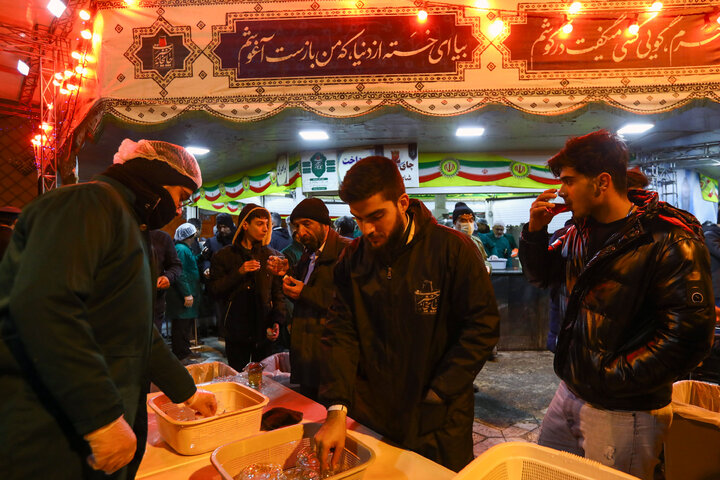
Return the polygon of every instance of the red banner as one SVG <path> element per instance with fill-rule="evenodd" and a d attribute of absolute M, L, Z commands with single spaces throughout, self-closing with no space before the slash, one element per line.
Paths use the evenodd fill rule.
<path fill-rule="evenodd" d="M 510 34 L 502 43 L 510 50 L 511 60 L 525 62 L 524 72 L 597 70 L 654 69 L 677 67 L 717 66 L 720 62 L 720 25 L 709 19 L 711 12 L 687 9 L 678 14 L 626 13 L 594 11 L 571 18 L 572 31 L 566 34 L 562 30 L 568 19 L 564 11 L 527 11 L 526 24 L 512 24 Z M 629 34 L 628 29 L 635 22 L 639 28 L 636 34 Z"/>

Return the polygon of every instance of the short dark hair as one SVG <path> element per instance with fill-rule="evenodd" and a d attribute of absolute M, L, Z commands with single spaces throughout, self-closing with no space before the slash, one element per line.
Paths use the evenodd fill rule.
<path fill-rule="evenodd" d="M 548 161 L 548 165 L 555 176 L 559 178 L 561 170 L 565 167 L 571 167 L 581 174 L 591 178 L 603 173 L 607 173 L 611 176 L 614 187 L 619 192 L 624 194 L 627 190 L 627 168 L 629 156 L 625 143 L 617 136 L 605 130 L 599 130 L 583 136 L 571 138 L 567 141 L 563 149 Z"/>
<path fill-rule="evenodd" d="M 271 222 L 270 216 L 267 210 L 263 208 L 259 208 L 255 210 L 254 210 L 248 215 L 246 219 L 246 223 L 249 223 L 256 218 L 267 219 Z"/>
<path fill-rule="evenodd" d="M 339 195 L 343 202 L 348 203 L 364 200 L 380 192 L 384 199 L 395 202 L 405 193 L 404 181 L 395 163 L 390 159 L 380 156 L 371 156 L 358 161 L 346 174 L 340 188 Z"/>

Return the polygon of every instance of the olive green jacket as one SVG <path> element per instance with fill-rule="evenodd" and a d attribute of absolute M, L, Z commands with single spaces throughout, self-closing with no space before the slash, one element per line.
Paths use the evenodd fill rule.
<path fill-rule="evenodd" d="M 88 469 L 85 462 L 90 449 L 82 437 L 123 415 L 138 437 L 138 453 L 129 467 L 123 469 L 111 478 L 132 478 L 144 451 L 147 429 L 146 394 L 151 380 L 178 403 L 187 399 L 196 391 L 192 378 L 166 347 L 152 323 L 152 302 L 155 295 L 150 264 L 147 234 L 131 206 L 135 197 L 129 189 L 112 179 L 100 177 L 96 181 L 59 188 L 39 197 L 26 207 L 19 219 L 7 251 L 0 265 L 0 411 L 0 470 L 4 479 L 52 478 L 56 479 L 109 478 Z"/>

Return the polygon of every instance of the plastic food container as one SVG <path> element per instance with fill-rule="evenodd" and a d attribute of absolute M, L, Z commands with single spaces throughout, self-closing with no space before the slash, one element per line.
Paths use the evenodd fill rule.
<path fill-rule="evenodd" d="M 639 480 L 635 477 L 630 475 L 600 464 L 600 463 L 571 454 L 530 443 L 516 442 L 507 442 L 493 447 L 478 457 L 458 473 L 453 480 L 561 480 Z"/>
<path fill-rule="evenodd" d="M 183 455 L 195 455 L 211 451 L 220 445 L 255 434 L 260 430 L 263 409 L 269 401 L 267 397 L 249 387 L 233 382 L 220 382 L 206 385 L 202 389 L 214 392 L 218 401 L 218 414 L 212 417 L 193 420 L 178 420 L 182 405 L 173 404 L 166 395 L 160 395 L 148 400 L 149 407 L 155 412 L 159 431 L 164 440 L 176 451 Z"/>
<path fill-rule="evenodd" d="M 200 385 L 216 381 L 220 382 L 225 381 L 236 381 L 231 378 L 240 374 L 227 364 L 217 361 L 211 362 L 187 365 L 186 368 L 192 377 L 195 384 Z M 151 384 L 150 393 L 160 392 L 159 388 L 154 384 Z"/>
<path fill-rule="evenodd" d="M 215 361 L 217 362 L 211 362 L 188 365 L 186 368 L 193 378 L 195 385 L 208 383 L 221 377 L 231 377 L 239 374 L 235 369 L 224 363 Z"/>
<path fill-rule="evenodd" d="M 233 480 L 246 466 L 257 463 L 274 463 L 289 468 L 296 464 L 298 451 L 311 447 L 311 439 L 322 425 L 315 423 L 305 423 L 258 434 L 247 438 L 223 445 L 215 450 L 211 456 L 211 461 L 224 480 Z M 349 432 L 346 439 L 345 447 L 340 464 L 342 472 L 326 478 L 336 480 L 358 480 L 362 478 L 368 465 L 374 460 L 375 454 L 371 449 L 352 437 L 353 433 Z"/>

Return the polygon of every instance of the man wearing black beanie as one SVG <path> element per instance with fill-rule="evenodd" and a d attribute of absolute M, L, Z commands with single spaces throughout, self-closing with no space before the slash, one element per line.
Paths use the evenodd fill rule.
<path fill-rule="evenodd" d="M 351 240 L 341 236 L 330 227 L 331 222 L 327 208 L 322 200 L 315 198 L 306 198 L 295 207 L 289 218 L 299 240 L 304 245 L 304 252 L 299 262 L 283 280 L 283 293 L 294 302 L 292 322 L 290 355 L 291 367 L 291 382 L 300 385 L 300 393 L 313 399 L 317 399 L 320 380 L 318 372 L 323 368 L 323 360 L 321 352 L 321 339 L 329 306 L 332 301 L 334 290 L 333 271 L 341 252 Z"/>
<path fill-rule="evenodd" d="M 202 182 L 197 162 L 184 148 L 163 142 L 141 140 L 137 142 L 125 139 L 114 159 L 114 164 L 92 182 L 64 187 L 43 194 L 28 205 L 19 219 L 8 251 L 0 264 L 0 331 L 0 391 L 0 431 L 16 445 L 3 453 L 2 471 L 4 479 L 51 478 L 68 480 L 105 477 L 99 470 L 117 479 L 134 478 L 144 452 L 147 433 L 146 395 L 151 380 L 175 403 L 183 402 L 205 415 L 214 415 L 217 405 L 213 394 L 196 388 L 192 378 L 166 346 L 153 324 L 154 277 L 149 257 L 149 231 L 163 226 L 181 212 L 181 205 Z"/>

